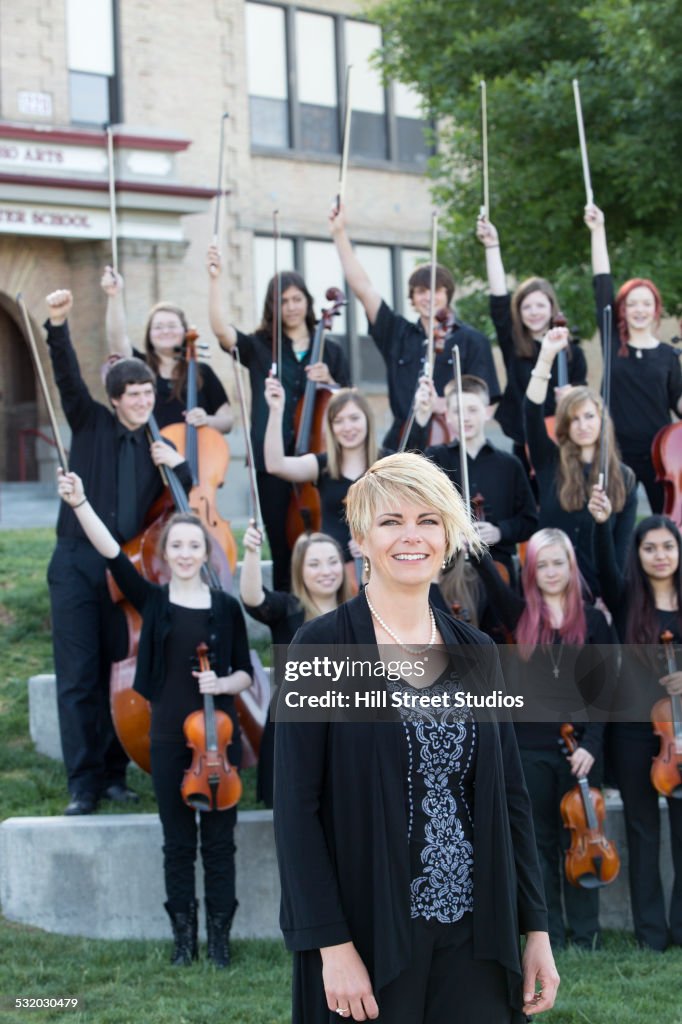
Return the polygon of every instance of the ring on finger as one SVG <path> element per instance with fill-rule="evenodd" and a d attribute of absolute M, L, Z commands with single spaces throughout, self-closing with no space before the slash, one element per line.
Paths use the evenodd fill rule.
<path fill-rule="evenodd" d="M 350 1008 L 342 1008 L 338 1006 L 337 1005 L 336 1011 L 335 1011 L 338 1015 L 343 1016 L 350 1013 Z"/>

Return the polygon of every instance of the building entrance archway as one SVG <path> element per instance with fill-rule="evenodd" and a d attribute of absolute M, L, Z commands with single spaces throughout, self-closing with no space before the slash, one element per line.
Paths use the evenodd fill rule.
<path fill-rule="evenodd" d="M 30 432 L 37 430 L 37 402 L 35 373 L 31 357 L 21 329 L 6 307 L 10 300 L 5 296 L 0 294 L 0 481 L 16 481 L 22 479 L 35 481 L 38 477 L 38 466 L 36 456 L 36 435 Z"/>

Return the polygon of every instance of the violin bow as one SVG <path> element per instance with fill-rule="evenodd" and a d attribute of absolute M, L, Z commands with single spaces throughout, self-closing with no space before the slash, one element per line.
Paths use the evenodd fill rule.
<path fill-rule="evenodd" d="M 600 458 L 599 487 L 606 491 L 608 487 L 608 421 L 610 405 L 611 377 L 612 351 L 611 339 L 612 327 L 612 308 L 610 304 L 603 308 L 601 329 L 603 349 L 603 373 L 602 396 L 603 402 L 602 421 L 600 435 Z"/>
<path fill-rule="evenodd" d="M 276 378 L 281 372 L 282 350 L 282 323 L 281 300 L 281 279 L 279 269 L 278 251 L 279 247 L 279 211 L 274 209 L 273 214 L 274 271 L 273 282 L 273 311 L 272 334 L 272 357 L 271 376 Z"/>
<path fill-rule="evenodd" d="M 110 210 L 110 230 L 112 254 L 112 266 L 115 275 L 118 275 L 118 248 L 115 180 L 114 150 L 113 139 L 113 127 L 111 124 L 106 127 L 107 141 L 108 170 L 109 212 Z"/>
<path fill-rule="evenodd" d="M 241 373 L 242 367 L 238 347 L 234 346 L 232 353 L 235 364 L 234 368 L 235 372 L 236 387 L 241 416 L 246 448 L 246 460 L 249 482 L 251 518 L 255 520 L 256 526 L 262 533 L 263 529 L 263 521 L 256 478 L 255 465 L 250 430 L 250 423 L 248 417 Z"/>
<path fill-rule="evenodd" d="M 572 81 L 573 89 L 581 155 L 586 201 L 586 205 L 591 206 L 594 201 L 588 156 L 586 138 L 583 117 L 580 93 L 579 82 L 577 78 Z"/>
<path fill-rule="evenodd" d="M 472 518 L 470 487 L 468 475 L 468 468 L 465 438 L 462 381 L 460 348 L 455 344 L 452 349 L 453 362 L 454 366 L 457 397 L 458 409 L 459 448 L 461 490 L 467 513 Z"/>
<path fill-rule="evenodd" d="M 59 431 L 54 407 L 52 403 L 32 327 L 25 302 L 21 293 L 16 295 L 16 302 L 20 310 L 24 326 L 26 337 L 33 360 L 39 384 L 45 403 L 52 432 L 63 472 L 68 472 L 68 462 L 66 452 L 63 445 Z"/>
<path fill-rule="evenodd" d="M 429 327 L 426 342 L 426 352 L 422 376 L 432 379 L 433 375 L 435 319 L 436 264 L 437 246 L 437 234 L 438 218 L 437 211 L 432 211 L 432 218 L 430 281 Z M 412 401 L 409 416 L 404 426 L 398 450 L 399 454 L 406 450 L 409 436 L 413 427 L 416 415 L 416 394 L 419 387 L 419 377 Z"/>
<path fill-rule="evenodd" d="M 225 122 L 229 117 L 229 113 L 223 113 L 221 118 L 219 150 L 218 174 L 216 192 L 216 205 L 214 217 L 213 243 L 214 247 L 218 247 L 221 234 L 221 221 L 224 190 L 223 185 L 224 140 Z"/>
<path fill-rule="evenodd" d="M 340 210 L 344 199 L 350 141 L 350 133 L 352 109 L 351 102 L 351 79 L 352 63 L 346 66 L 344 101 L 344 119 L 339 176 L 336 201 L 336 212 Z"/>
<path fill-rule="evenodd" d="M 482 204 L 480 208 L 480 216 L 488 220 L 490 210 L 489 187 L 488 148 L 487 107 L 487 89 L 485 80 L 480 80 L 481 129 L 482 151 Z"/>

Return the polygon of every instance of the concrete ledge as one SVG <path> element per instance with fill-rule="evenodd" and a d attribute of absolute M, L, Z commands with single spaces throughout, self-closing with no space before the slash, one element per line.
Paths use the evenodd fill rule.
<path fill-rule="evenodd" d="M 169 923 L 163 907 L 162 829 L 157 815 L 99 815 L 84 818 L 48 817 L 10 818 L 0 825 L 0 904 L 6 918 L 59 934 L 108 939 L 155 939 L 169 936 Z M 241 812 L 236 832 L 237 895 L 240 903 L 232 933 L 239 938 L 280 938 L 278 923 L 280 890 L 275 856 L 271 811 Z M 203 881 L 199 855 L 197 867 L 197 890 L 203 913 Z"/>
<path fill-rule="evenodd" d="M 169 931 L 164 908 L 161 825 L 156 815 L 98 815 L 80 818 L 53 817 L 11 818 L 0 825 L 0 903 L 6 918 L 55 933 L 107 939 L 166 937 Z M 240 904 L 233 931 L 237 937 L 278 938 L 279 890 L 271 811 L 240 812 L 236 835 L 237 891 Z M 607 803 L 608 836 L 616 842 L 623 863 L 617 881 L 601 890 L 601 923 L 604 928 L 632 930 L 622 807 L 620 799 L 610 798 Z M 662 869 L 667 900 L 673 884 L 667 806 L 662 800 Z M 197 868 L 197 892 L 203 905 L 200 859 Z"/>

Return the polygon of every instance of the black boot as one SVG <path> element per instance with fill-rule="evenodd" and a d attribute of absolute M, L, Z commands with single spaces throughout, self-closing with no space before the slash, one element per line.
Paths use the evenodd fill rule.
<path fill-rule="evenodd" d="M 198 904 L 197 900 L 191 900 L 188 912 L 173 912 L 167 902 L 164 906 L 171 920 L 174 939 L 174 947 L 170 961 L 172 966 L 189 966 L 198 956 L 198 929 L 197 922 Z"/>
<path fill-rule="evenodd" d="M 207 952 L 209 960 L 218 968 L 226 968 L 230 963 L 231 957 L 229 941 L 231 925 L 237 906 L 236 901 L 230 913 L 212 913 L 207 905 Z"/>

